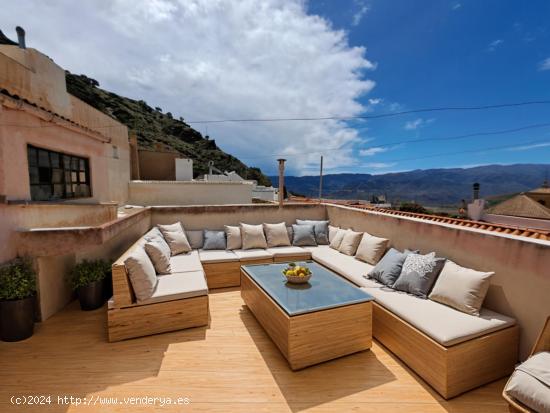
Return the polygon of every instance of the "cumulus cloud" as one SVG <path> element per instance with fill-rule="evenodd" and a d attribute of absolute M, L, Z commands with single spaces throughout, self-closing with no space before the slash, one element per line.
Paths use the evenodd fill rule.
<path fill-rule="evenodd" d="M 27 44 L 47 54 L 63 67 L 75 73 L 84 73 L 98 80 L 103 87 L 132 98 L 145 100 L 187 120 L 290 117 L 356 116 L 368 109 L 357 100 L 375 86 L 366 76 L 376 66 L 366 58 L 366 48 L 349 46 L 346 33 L 335 29 L 322 17 L 307 14 L 307 3 L 300 0 L 241 0 L 97 0 L 93 2 L 77 2 L 62 0 L 54 2 L 4 0 L 0 26 L 5 32 L 19 24 L 27 29 Z M 208 133 L 225 150 L 253 165 L 259 166 L 272 173 L 276 170 L 276 156 L 266 159 L 266 155 L 297 155 L 288 162 L 289 173 L 300 173 L 317 167 L 318 155 L 312 154 L 328 147 L 344 147 L 348 149 L 333 152 L 324 159 L 327 168 L 356 163 L 352 147 L 359 139 L 357 131 L 341 120 L 319 122 L 224 123 L 208 125 Z M 193 124 L 200 132 L 205 132 L 205 125 Z"/>
<path fill-rule="evenodd" d="M 541 71 L 545 71 L 550 70 L 550 57 L 545 59 L 539 64 L 539 70 Z"/>

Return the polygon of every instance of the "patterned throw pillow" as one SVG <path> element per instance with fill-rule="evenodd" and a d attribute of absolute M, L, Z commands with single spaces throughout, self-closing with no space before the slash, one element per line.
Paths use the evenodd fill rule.
<path fill-rule="evenodd" d="M 446 261 L 444 258 L 436 258 L 435 251 L 425 255 L 417 254 L 411 254 L 407 256 L 404 262 L 401 273 L 396 281 L 393 285 L 394 289 L 410 293 L 426 300 L 428 294 L 433 286 Z"/>

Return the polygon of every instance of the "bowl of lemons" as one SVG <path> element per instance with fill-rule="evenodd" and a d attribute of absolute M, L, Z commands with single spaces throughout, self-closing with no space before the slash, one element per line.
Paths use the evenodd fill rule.
<path fill-rule="evenodd" d="M 295 263 L 289 263 L 287 267 L 282 271 L 283 274 L 286 278 L 288 283 L 299 284 L 307 283 L 312 276 L 312 272 L 307 266 L 303 265 L 298 265 Z"/>

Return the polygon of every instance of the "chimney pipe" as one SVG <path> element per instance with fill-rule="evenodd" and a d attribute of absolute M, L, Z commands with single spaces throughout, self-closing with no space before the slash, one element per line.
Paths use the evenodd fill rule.
<path fill-rule="evenodd" d="M 279 207 L 283 208 L 284 194 L 284 164 L 286 160 L 284 159 L 278 159 L 279 165 L 279 182 L 278 195 Z"/>
<path fill-rule="evenodd" d="M 18 26 L 16 28 L 16 32 L 17 32 L 19 48 L 24 49 L 26 49 L 25 36 L 25 31 L 22 27 Z"/>
<path fill-rule="evenodd" d="M 480 184 L 476 182 L 476 183 L 473 184 L 473 200 L 475 200 L 479 199 L 480 185 Z"/>

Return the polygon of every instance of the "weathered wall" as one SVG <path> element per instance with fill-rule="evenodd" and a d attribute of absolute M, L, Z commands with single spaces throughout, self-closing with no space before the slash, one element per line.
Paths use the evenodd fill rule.
<path fill-rule="evenodd" d="M 0 246 L 0 263 L 16 258 L 18 249 L 17 230 L 24 228 L 36 228 L 59 227 L 63 226 L 70 227 L 91 226 L 107 222 L 116 218 L 117 210 L 116 205 L 106 204 L 87 205 L 83 204 L 48 204 L 35 203 L 31 204 L 0 204 Z"/>
<path fill-rule="evenodd" d="M 129 184 L 129 199 L 128 203 L 135 205 L 143 205 L 147 206 L 158 205 L 206 205 L 239 204 L 251 203 L 252 197 L 252 183 L 238 183 L 228 182 L 218 183 L 199 181 L 131 181 Z"/>
<path fill-rule="evenodd" d="M 165 152 L 140 149 L 138 152 L 140 180 L 175 181 L 176 180 L 175 159 L 180 158 L 181 154 L 170 152 Z"/>
<path fill-rule="evenodd" d="M 172 207 L 152 207 L 152 225 L 163 224 L 169 224 L 180 221 L 187 230 L 213 229 L 223 229 L 225 225 L 237 225 L 241 223 L 256 224 L 285 222 L 287 226 L 294 224 L 296 219 L 325 219 L 326 215 L 325 207 L 321 205 L 287 204 L 282 209 L 273 204 L 250 204 L 246 205 L 206 206 Z"/>
<path fill-rule="evenodd" d="M 104 235 L 105 241 L 99 244 L 93 245 L 79 244 L 79 248 L 72 248 L 76 251 L 60 255 L 50 255 L 38 257 L 38 291 L 40 316 L 43 321 L 65 307 L 75 297 L 66 278 L 75 264 L 85 259 L 91 260 L 98 259 L 113 261 L 117 258 L 139 238 L 151 228 L 151 215 L 143 212 L 132 219 L 132 225 L 116 228 L 112 228 L 117 220 L 101 226 Z M 56 242 L 55 235 L 46 232 L 41 235 L 43 242 Z"/>
<path fill-rule="evenodd" d="M 502 215 L 492 214 L 484 214 L 481 220 L 491 223 L 498 224 L 502 224 L 506 225 L 515 226 L 522 228 L 541 229 L 541 230 L 550 231 L 550 220 L 536 219 L 520 217 Z"/>
<path fill-rule="evenodd" d="M 337 206 L 327 205 L 327 214 L 332 224 L 360 231 L 366 231 L 374 235 L 390 239 L 393 246 L 401 250 L 408 248 L 419 249 L 422 253 L 435 252 L 464 266 L 479 270 L 495 272 L 484 306 L 517 319 L 521 329 L 520 356 L 526 358 L 545 320 L 550 314 L 550 242 L 499 234 L 492 232 L 436 223 L 409 217 L 401 217 Z"/>

